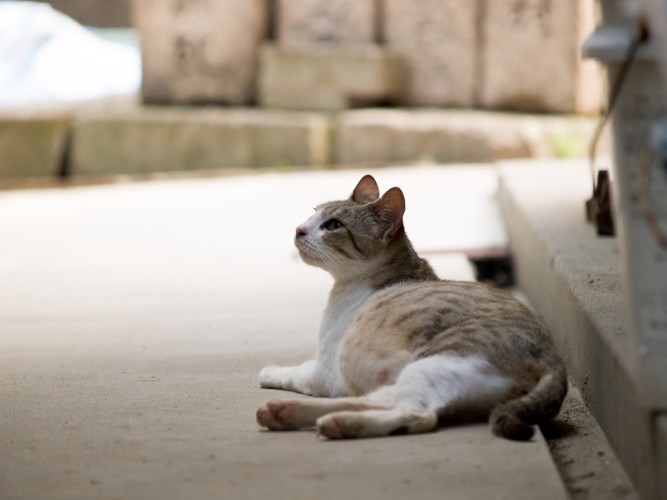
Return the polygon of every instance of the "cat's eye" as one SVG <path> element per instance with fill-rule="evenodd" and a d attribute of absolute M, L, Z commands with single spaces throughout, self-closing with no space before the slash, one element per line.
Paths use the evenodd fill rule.
<path fill-rule="evenodd" d="M 323 229 L 330 231 L 338 229 L 342 227 L 343 227 L 343 223 L 339 220 L 335 218 L 332 218 L 323 223 L 320 227 Z"/>

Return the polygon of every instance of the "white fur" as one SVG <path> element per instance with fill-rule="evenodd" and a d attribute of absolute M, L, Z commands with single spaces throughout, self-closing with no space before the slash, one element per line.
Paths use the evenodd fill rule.
<path fill-rule="evenodd" d="M 318 230 L 320 225 L 325 222 L 322 216 L 322 209 L 317 209 L 315 213 L 305 222 L 298 227 L 303 230 L 307 233 L 312 233 L 316 230 Z"/>
<path fill-rule="evenodd" d="M 513 384 L 512 380 L 498 375 L 496 370 L 484 358 L 477 356 L 461 356 L 446 354 L 440 354 L 417 360 L 404 368 L 393 386 L 382 387 L 368 396 L 372 401 L 381 401 L 389 405 L 412 411 L 446 412 L 454 406 L 481 408 L 493 406 L 502 400 Z"/>
<path fill-rule="evenodd" d="M 373 292 L 370 284 L 363 282 L 353 282 L 335 286 L 330 294 L 327 306 L 324 312 L 319 334 L 317 358 L 295 367 L 267 366 L 259 374 L 260 387 L 283 389 L 316 396 L 329 397 L 338 397 L 346 395 L 347 391 L 340 372 L 339 351 L 342 338 L 361 307 Z M 305 232 L 301 242 L 297 241 L 297 247 L 303 252 L 302 257 L 306 262 L 317 265 L 329 271 L 336 279 L 350 271 L 349 264 L 327 255 L 322 261 L 317 260 L 319 254 L 326 255 L 326 251 L 320 243 L 323 231 L 320 227 L 324 220 L 320 209 L 296 230 Z"/>
<path fill-rule="evenodd" d="M 259 424 L 274 430 L 292 429 L 316 425 L 319 435 L 328 438 L 383 436 L 403 428 L 412 433 L 425 432 L 435 429 L 439 417 L 457 410 L 464 412 L 487 410 L 501 402 L 513 385 L 512 380 L 502 376 L 484 359 L 478 356 L 461 356 L 442 354 L 418 360 L 408 365 L 400 374 L 395 384 L 384 386 L 366 396 L 331 399 L 325 398 L 285 401 L 273 401 L 258 410 L 257 416 Z"/>
<path fill-rule="evenodd" d="M 340 360 L 339 354 L 341 342 L 344 335 L 360 309 L 373 292 L 369 284 L 361 283 L 354 283 L 331 292 L 327 306 L 324 313 L 319 334 L 318 351 L 317 355 L 318 373 L 322 378 L 323 391 L 331 396 L 342 396 L 348 393 L 340 371 Z"/>
<path fill-rule="evenodd" d="M 338 397 L 345 396 L 347 392 L 340 370 L 339 351 L 341 340 L 362 305 L 372 293 L 370 286 L 363 284 L 353 284 L 331 292 L 328 304 L 324 313 L 319 334 L 318 350 L 316 358 L 296 367 L 267 366 L 260 373 L 259 379 L 261 387 L 283 389 L 321 397 Z"/>

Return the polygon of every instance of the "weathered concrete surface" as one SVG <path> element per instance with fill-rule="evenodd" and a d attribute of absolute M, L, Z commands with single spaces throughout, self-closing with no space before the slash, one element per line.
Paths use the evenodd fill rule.
<path fill-rule="evenodd" d="M 593 121 L 585 119 L 538 117 L 484 112 L 443 110 L 373 109 L 345 111 L 339 114 L 335 122 L 335 140 L 334 161 L 343 164 L 373 161 L 416 161 L 423 160 L 443 162 L 485 162 L 509 158 L 584 155 L 588 138 L 592 132 Z"/>
<path fill-rule="evenodd" d="M 593 227 L 587 224 L 584 217 L 584 201 L 591 196 L 590 172 L 586 161 L 536 163 L 519 161 L 501 164 L 500 200 L 506 218 L 518 284 L 549 325 L 567 361 L 570 375 L 575 380 L 591 410 L 644 498 L 659 500 L 667 495 L 663 478 L 667 475 L 665 433 L 662 429 L 664 418 L 652 415 L 640 406 L 636 390 L 634 347 L 625 326 L 626 311 L 621 289 L 618 250 L 614 239 L 598 238 Z"/>
<path fill-rule="evenodd" d="M 407 84 L 405 104 L 423 106 L 447 106 L 470 107 L 474 102 L 476 79 L 477 30 L 476 25 L 476 6 L 471 2 L 456 0 L 421 0 L 417 3 L 403 0 L 383 0 L 383 37 L 387 45 L 402 55 L 406 61 Z"/>
<path fill-rule="evenodd" d="M 482 107 L 493 109 L 508 109 L 526 112 L 546 112 L 567 113 L 580 112 L 595 113 L 599 112 L 602 100 L 602 81 L 597 65 L 594 61 L 582 61 L 581 46 L 584 40 L 593 30 L 595 23 L 593 12 L 595 2 L 576 0 L 525 0 L 518 2 L 511 0 L 484 1 L 484 24 L 481 28 L 483 44 L 479 49 L 481 58 L 480 87 L 480 103 Z"/>
<path fill-rule="evenodd" d="M 216 103 L 240 105 L 249 103 L 254 100 L 256 71 L 256 52 L 265 35 L 267 26 L 267 8 L 265 0 L 200 0 L 196 2 L 185 2 L 178 0 L 132 0 L 132 21 L 140 34 L 143 76 L 141 93 L 145 102 L 156 103 Z"/>
<path fill-rule="evenodd" d="M 262 111 L 254 109 L 221 108 L 137 107 L 131 105 L 124 108 L 92 110 L 78 114 L 74 129 L 70 171 L 74 175 L 108 173 L 133 173 L 223 168 L 227 167 L 292 166 L 324 165 L 329 163 L 329 123 L 325 116 L 298 112 Z"/>
<path fill-rule="evenodd" d="M 69 146 L 68 142 L 72 118 L 71 114 L 63 111 L 20 109 L 0 111 L 0 178 L 36 176 L 56 176 L 62 167 L 65 152 Z"/>
<path fill-rule="evenodd" d="M 313 498 L 334 494 L 343 498 L 432 499 L 510 498 L 514 500 L 568 499 L 542 438 L 520 444 L 493 437 L 486 425 L 457 426 L 428 435 L 341 442 L 320 442 L 312 432 L 274 433 L 260 432 L 253 419 L 257 405 L 282 393 L 258 389 L 256 375 L 263 364 L 298 362 L 313 352 L 317 325 L 330 281 L 322 272 L 299 263 L 291 246 L 293 228 L 307 216 L 316 202 L 347 195 L 362 171 L 277 175 L 0 193 L 0 349 L 3 361 L 0 365 L 0 496 L 13 499 L 168 498 Z M 460 209 L 456 217 L 447 217 L 449 198 L 487 200 L 486 190 L 480 197 L 466 180 L 466 169 L 420 168 L 373 171 L 383 189 L 401 184 L 408 199 L 407 227 L 419 250 L 448 245 L 442 237 L 457 237 L 456 246 L 465 242 L 465 231 L 456 231 L 456 224 L 476 211 Z M 443 276 L 457 277 L 461 269 L 440 258 L 432 260 Z M 488 216 L 466 227 L 474 231 L 487 226 Z"/>
<path fill-rule="evenodd" d="M 559 467 L 563 479 L 573 499 L 584 498 L 588 500 L 640 500 L 639 494 L 619 462 L 615 452 L 606 439 L 602 430 L 590 413 L 578 389 L 571 386 L 558 418 L 542 427 L 542 431 L 548 442 L 554 461 Z"/>
<path fill-rule="evenodd" d="M 586 117 L 530 115 L 435 109 L 369 109 L 349 110 L 333 114 L 326 112 L 284 111 L 250 108 L 155 106 L 142 106 L 134 95 L 55 107 L 24 107 L 0 112 L 0 177 L 54 176 L 60 171 L 63 157 L 69 158 L 65 170 L 75 175 L 84 173 L 137 174 L 156 172 L 189 171 L 199 169 L 311 166 L 376 162 L 407 162 L 417 161 L 464 162 L 485 161 L 513 157 L 573 157 L 585 155 L 595 121 Z M 313 95 L 310 87 L 299 96 Z"/>
<path fill-rule="evenodd" d="M 378 24 L 378 0 L 279 0 L 276 7 L 277 11 L 276 27 L 278 40 L 280 44 L 285 46 L 315 43 L 338 44 L 372 43 L 376 41 Z"/>
<path fill-rule="evenodd" d="M 260 105 L 270 108 L 334 111 L 354 107 L 400 102 L 404 86 L 404 72 L 401 58 L 394 52 L 375 44 L 339 45 L 318 44 L 286 47 L 266 43 L 261 50 L 258 88 Z"/>

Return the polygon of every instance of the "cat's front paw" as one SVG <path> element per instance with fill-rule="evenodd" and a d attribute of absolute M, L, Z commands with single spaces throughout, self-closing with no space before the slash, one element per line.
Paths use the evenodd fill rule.
<path fill-rule="evenodd" d="M 256 418 L 259 425 L 274 431 L 295 429 L 296 427 L 293 425 L 292 420 L 294 413 L 292 405 L 288 403 L 274 400 L 268 402 L 257 410 L 256 414 Z"/>
<path fill-rule="evenodd" d="M 265 388 L 282 389 L 280 373 L 282 371 L 282 367 L 274 365 L 263 367 L 263 369 L 260 372 L 259 377 L 259 381 L 260 387 Z"/>

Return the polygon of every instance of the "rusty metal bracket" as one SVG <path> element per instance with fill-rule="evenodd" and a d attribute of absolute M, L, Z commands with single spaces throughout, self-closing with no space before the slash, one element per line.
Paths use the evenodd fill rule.
<path fill-rule="evenodd" d="M 600 170 L 597 174 L 597 181 L 594 188 L 592 197 L 585 203 L 587 220 L 591 222 L 596 228 L 598 236 L 613 236 L 615 233 L 614 222 L 611 199 L 611 179 L 607 170 Z"/>
<path fill-rule="evenodd" d="M 600 170 L 597 174 L 597 183 L 595 176 L 595 169 L 597 144 L 602 134 L 604 127 L 614 110 L 627 76 L 632 66 L 639 48 L 648 41 L 650 36 L 647 23 L 642 18 L 637 26 L 637 32 L 632 42 L 627 48 L 627 52 L 618 71 L 611 84 L 608 107 L 607 111 L 601 114 L 589 145 L 589 159 L 593 184 L 593 196 L 585 202 L 587 220 L 593 223 L 596 227 L 598 236 L 611 236 L 615 234 L 611 200 L 612 194 L 610 177 L 608 170 Z"/>

